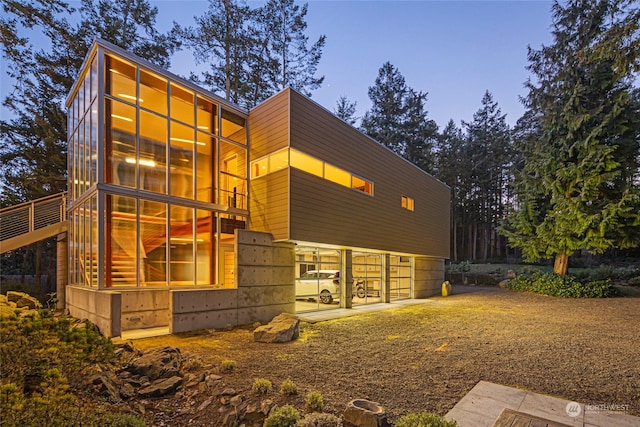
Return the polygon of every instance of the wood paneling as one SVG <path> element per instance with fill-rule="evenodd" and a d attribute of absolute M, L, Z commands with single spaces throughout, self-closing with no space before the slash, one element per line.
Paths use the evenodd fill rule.
<path fill-rule="evenodd" d="M 267 232 L 272 234 L 275 240 L 289 239 L 289 192 L 288 188 L 289 176 L 289 169 L 282 170 L 250 181 L 250 212 L 249 229 L 257 231 Z"/>
<path fill-rule="evenodd" d="M 275 95 L 250 111 L 249 118 L 250 152 L 250 156 L 251 160 L 255 160 L 280 149 L 288 146 L 289 140 L 289 91 L 284 91 Z"/>

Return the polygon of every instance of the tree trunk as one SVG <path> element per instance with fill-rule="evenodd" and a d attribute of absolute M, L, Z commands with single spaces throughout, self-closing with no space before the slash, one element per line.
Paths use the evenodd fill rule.
<path fill-rule="evenodd" d="M 564 277 L 568 273 L 568 264 L 569 256 L 565 251 L 560 253 L 556 254 L 554 266 L 554 273 Z"/>

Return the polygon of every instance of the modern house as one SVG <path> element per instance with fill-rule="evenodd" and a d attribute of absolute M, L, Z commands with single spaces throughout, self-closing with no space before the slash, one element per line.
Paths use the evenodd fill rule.
<path fill-rule="evenodd" d="M 124 331 L 148 328 L 165 328 L 168 333 L 270 320 L 279 313 L 351 307 L 356 304 L 387 303 L 397 299 L 422 298 L 437 293 L 444 278 L 444 261 L 449 255 L 449 188 L 294 90 L 284 89 L 249 112 L 105 41 L 96 40 L 68 97 L 69 161 L 68 211 L 69 225 L 69 270 L 64 299 L 72 316 L 92 319 L 106 336 L 118 336 Z"/>

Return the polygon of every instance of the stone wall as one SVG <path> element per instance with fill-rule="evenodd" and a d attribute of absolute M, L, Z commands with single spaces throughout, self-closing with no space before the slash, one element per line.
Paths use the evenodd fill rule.
<path fill-rule="evenodd" d="M 413 298 L 425 298 L 431 296 L 436 295 L 441 293 L 441 287 L 444 277 L 445 268 L 443 259 L 420 257 L 415 257 L 414 276 L 414 281 Z"/>

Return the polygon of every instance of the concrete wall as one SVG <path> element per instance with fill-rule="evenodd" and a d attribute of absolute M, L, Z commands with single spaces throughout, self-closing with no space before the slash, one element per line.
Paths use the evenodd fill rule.
<path fill-rule="evenodd" d="M 238 325 L 269 321 L 282 312 L 295 313 L 295 267 L 294 244 L 273 242 L 271 234 L 245 230 L 236 230 L 235 249 L 236 289 L 174 289 L 169 292 L 169 310 L 172 315 L 170 326 L 171 333 L 183 332 L 200 329 L 225 327 L 229 325 Z"/>
<path fill-rule="evenodd" d="M 442 282 L 444 281 L 444 259 L 440 259 L 421 257 L 415 257 L 414 276 L 413 298 L 424 298 L 435 295 L 440 294 Z"/>
<path fill-rule="evenodd" d="M 102 334 L 107 337 L 119 336 L 121 333 L 121 316 L 122 298 L 121 292 L 100 290 L 93 288 L 74 286 L 67 286 L 66 291 L 66 306 L 71 316 L 80 319 L 87 319 L 93 323 L 96 324 Z"/>
<path fill-rule="evenodd" d="M 121 295 L 121 316 L 122 330 L 140 329 L 156 327 L 166 327 L 170 322 L 169 299 L 169 289 L 146 289 L 142 288 L 129 290 L 127 289 L 118 290 Z"/>

